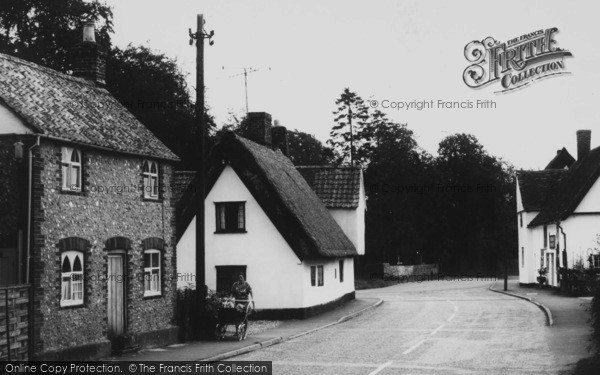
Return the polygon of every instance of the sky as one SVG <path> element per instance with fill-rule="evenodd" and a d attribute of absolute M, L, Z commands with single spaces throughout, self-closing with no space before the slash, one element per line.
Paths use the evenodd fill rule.
<path fill-rule="evenodd" d="M 374 103 L 394 121 L 408 124 L 421 148 L 435 155 L 440 141 L 446 136 L 456 133 L 474 134 L 489 153 L 523 169 L 541 169 L 555 156 L 556 150 L 565 147 L 576 157 L 576 129 L 592 129 L 592 148 L 600 145 L 600 106 L 596 105 L 597 89 L 600 85 L 600 43 L 593 41 L 600 33 L 597 17 L 600 5 L 597 1 L 451 1 L 445 0 L 355 1 L 290 1 L 106 0 L 115 13 L 113 43 L 119 46 L 144 45 L 177 60 L 183 72 L 188 73 L 189 87 L 195 87 L 195 49 L 189 45 L 188 28 L 196 29 L 196 14 L 204 14 L 206 31 L 215 30 L 214 46 L 205 45 L 205 73 L 206 101 L 219 126 L 228 121 L 230 113 L 245 114 L 244 68 L 258 70 L 248 74 L 248 99 L 250 112 L 268 112 L 284 126 L 313 134 L 325 143 L 333 124 L 335 101 L 346 87 L 356 92 L 370 105 Z M 565 70 L 571 73 L 537 81 L 520 90 L 498 94 L 499 83 L 476 89 L 468 87 L 463 81 L 463 73 L 470 64 L 464 56 L 465 46 L 472 41 L 492 37 L 503 42 L 537 30 L 557 27 L 556 46 L 570 51 L 574 56 L 564 60 Z M 494 101 L 497 108 L 437 108 L 439 102 Z M 421 110 L 389 108 L 392 102 L 432 101 L 435 108 Z"/>

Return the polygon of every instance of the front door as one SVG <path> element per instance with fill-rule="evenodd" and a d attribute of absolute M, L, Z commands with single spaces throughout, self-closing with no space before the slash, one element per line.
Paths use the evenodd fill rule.
<path fill-rule="evenodd" d="M 125 333 L 126 329 L 125 308 L 125 287 L 124 254 L 109 254 L 108 259 L 108 334 L 110 338 L 116 337 Z"/>
<path fill-rule="evenodd" d="M 232 285 L 238 280 L 240 273 L 246 278 L 246 266 L 216 266 L 217 272 L 217 292 L 228 294 L 231 290 Z"/>

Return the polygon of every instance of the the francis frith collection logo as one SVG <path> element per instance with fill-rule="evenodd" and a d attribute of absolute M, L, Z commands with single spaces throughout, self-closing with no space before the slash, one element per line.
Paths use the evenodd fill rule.
<path fill-rule="evenodd" d="M 472 64 L 464 70 L 463 79 L 466 85 L 473 88 L 479 88 L 498 81 L 502 88 L 496 93 L 511 91 L 525 86 L 539 79 L 554 76 L 569 74 L 566 70 L 564 58 L 572 56 L 571 52 L 557 47 L 554 37 L 559 30 L 555 28 L 540 29 L 502 43 L 491 37 L 486 38 L 480 41 L 473 41 L 466 45 L 464 52 L 466 59 Z"/>

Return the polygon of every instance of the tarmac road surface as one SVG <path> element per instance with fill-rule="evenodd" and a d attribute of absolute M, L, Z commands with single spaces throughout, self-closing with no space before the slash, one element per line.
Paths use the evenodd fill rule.
<path fill-rule="evenodd" d="M 372 374 L 551 374 L 561 373 L 573 366 L 573 357 L 561 356 L 560 341 L 552 327 L 546 326 L 546 317 L 539 308 L 527 301 L 489 291 L 490 281 L 429 281 L 420 283 L 410 283 L 384 288 L 356 292 L 358 296 L 383 298 L 384 304 L 351 320 L 281 344 L 236 357 L 229 360 L 273 360 L 273 374 Z"/>

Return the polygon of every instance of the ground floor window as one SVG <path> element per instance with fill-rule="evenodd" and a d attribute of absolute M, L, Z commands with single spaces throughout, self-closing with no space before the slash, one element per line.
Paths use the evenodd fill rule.
<path fill-rule="evenodd" d="M 339 268 L 340 282 L 344 282 L 344 260 L 342 259 L 340 260 L 339 261 Z"/>
<path fill-rule="evenodd" d="M 83 304 L 84 287 L 83 270 L 83 253 L 78 251 L 64 251 L 61 256 L 61 306 L 70 306 Z"/>
<path fill-rule="evenodd" d="M 160 251 L 154 249 L 144 250 L 144 296 L 153 296 L 161 294 L 160 282 L 161 278 L 161 262 Z"/>
<path fill-rule="evenodd" d="M 323 286 L 324 284 L 324 276 L 323 265 L 319 265 L 317 266 L 311 266 L 311 286 Z"/>
<path fill-rule="evenodd" d="M 600 269 L 600 254 L 594 254 L 592 257 L 592 265 L 594 269 Z"/>

